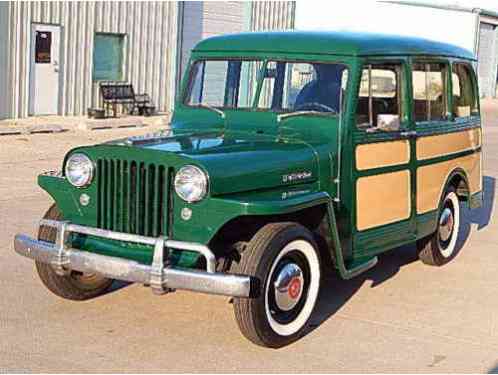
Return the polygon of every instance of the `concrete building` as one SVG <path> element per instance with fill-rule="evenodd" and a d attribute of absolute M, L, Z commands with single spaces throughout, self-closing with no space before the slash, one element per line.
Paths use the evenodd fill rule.
<path fill-rule="evenodd" d="M 104 80 L 117 80 L 133 83 L 136 92 L 147 92 L 159 112 L 172 110 L 176 87 L 188 61 L 189 51 L 199 40 L 216 34 L 265 29 L 288 29 L 294 26 L 295 2 L 54 2 L 43 2 L 0 2 L 0 118 L 19 118 L 35 115 L 55 114 L 64 115 L 84 115 L 89 107 L 99 106 L 98 82 Z"/>

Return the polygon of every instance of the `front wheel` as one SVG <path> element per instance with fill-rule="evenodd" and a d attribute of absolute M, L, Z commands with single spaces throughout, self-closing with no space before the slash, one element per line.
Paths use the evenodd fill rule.
<path fill-rule="evenodd" d="M 440 207 L 440 211 L 438 219 L 436 232 L 429 236 L 417 241 L 417 247 L 420 259 L 426 264 L 430 265 L 441 266 L 449 262 L 456 254 L 457 241 L 460 225 L 460 209 L 459 200 L 454 187 L 449 187 L 443 197 Z"/>
<path fill-rule="evenodd" d="M 109 279 L 97 274 L 90 274 L 73 271 L 71 271 L 66 275 L 62 276 L 57 274 L 51 265 L 36 261 L 36 269 L 43 284 L 53 293 L 60 297 L 71 300 L 87 300 L 104 294 L 112 284 L 113 280 Z M 39 230 L 38 239 L 48 242 L 54 243 L 56 238 L 56 229 L 51 227 L 41 226 Z M 44 219 L 57 220 L 61 220 L 61 213 L 55 204 L 45 214 Z"/>
<path fill-rule="evenodd" d="M 234 298 L 234 310 L 236 319 L 240 329 L 244 336 L 257 345 L 276 348 L 287 345 L 300 337 L 311 315 L 317 300 L 320 285 L 321 271 L 320 259 L 318 249 L 311 232 L 299 224 L 293 223 L 276 223 L 267 225 L 258 231 L 245 249 L 237 269 L 238 273 L 252 276 L 256 283 L 254 290 L 255 294 L 252 299 Z"/>

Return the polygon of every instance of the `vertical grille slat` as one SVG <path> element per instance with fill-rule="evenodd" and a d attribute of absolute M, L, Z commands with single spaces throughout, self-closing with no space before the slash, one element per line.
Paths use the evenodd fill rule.
<path fill-rule="evenodd" d="M 106 200 L 107 204 L 106 221 L 106 229 L 112 229 L 112 213 L 113 215 L 112 198 L 113 183 L 112 174 L 112 162 L 110 161 L 106 161 L 107 168 L 106 169 L 106 177 L 107 193 Z"/>
<path fill-rule="evenodd" d="M 120 183 L 119 175 L 121 174 L 120 169 L 120 161 L 118 160 L 113 162 L 114 166 L 114 172 L 113 179 L 114 183 L 113 202 L 113 208 L 114 212 L 113 219 L 113 230 L 118 231 L 119 229 L 119 218 L 121 213 L 119 204 L 121 191 L 120 190 L 119 181 Z"/>
<path fill-rule="evenodd" d="M 141 194 L 142 192 L 141 185 L 142 163 L 137 163 L 135 184 L 136 188 L 135 203 L 136 210 L 135 215 L 135 234 L 139 234 L 140 232 L 141 214 Z"/>
<path fill-rule="evenodd" d="M 159 199 L 159 193 L 161 186 L 161 182 L 160 169 L 161 167 L 155 169 L 155 179 L 153 183 L 154 188 L 154 192 L 152 200 L 153 213 L 152 216 L 152 236 L 158 236 L 158 217 L 160 212 Z"/>
<path fill-rule="evenodd" d="M 123 232 L 125 231 L 126 219 L 126 187 L 125 183 L 126 179 L 126 161 L 121 161 L 121 172 L 119 177 L 120 181 L 121 192 L 120 207 L 120 214 L 119 231 Z"/>
<path fill-rule="evenodd" d="M 169 218 L 168 214 L 170 202 L 168 197 L 170 170 L 164 166 L 132 160 L 100 159 L 97 162 L 98 189 L 97 216 L 97 227 L 104 229 L 155 237 L 168 234 L 168 226 Z"/>

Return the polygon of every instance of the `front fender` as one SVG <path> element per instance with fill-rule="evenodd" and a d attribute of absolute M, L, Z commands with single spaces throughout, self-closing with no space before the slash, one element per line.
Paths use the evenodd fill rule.
<path fill-rule="evenodd" d="M 332 200 L 328 193 L 318 191 L 317 182 L 290 187 L 268 190 L 233 194 L 209 198 L 204 201 L 194 204 L 188 204 L 179 200 L 175 200 L 173 236 L 177 240 L 192 241 L 207 244 L 226 223 L 241 216 L 276 215 L 290 213 Z M 190 220 L 184 220 L 181 216 L 181 210 L 186 207 L 192 209 L 192 214 Z"/>

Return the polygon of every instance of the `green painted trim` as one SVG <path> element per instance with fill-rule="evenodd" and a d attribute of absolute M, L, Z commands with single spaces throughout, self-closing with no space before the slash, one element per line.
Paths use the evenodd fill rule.
<path fill-rule="evenodd" d="M 437 228 L 438 209 L 427 213 L 417 215 L 416 219 L 417 223 L 417 227 L 416 238 L 419 239 L 423 238 L 433 233 Z"/>
<path fill-rule="evenodd" d="M 353 278 L 368 270 L 377 264 L 378 260 L 376 256 L 358 264 L 354 264 L 354 266 L 350 268 L 346 266 L 343 255 L 343 251 L 338 231 L 334 209 L 331 202 L 327 205 L 327 210 L 329 221 L 330 236 L 333 243 L 332 249 L 333 253 L 333 259 L 335 259 L 335 264 L 341 277 L 346 280 Z"/>
<path fill-rule="evenodd" d="M 417 161 L 417 167 L 420 167 L 447 161 L 470 155 L 481 152 L 483 148 L 479 147 L 471 150 L 463 151 L 447 155 L 435 157 L 430 159 L 420 160 Z"/>
<path fill-rule="evenodd" d="M 459 119 L 452 121 L 443 121 L 421 122 L 416 123 L 416 129 L 418 137 L 422 137 L 436 135 L 448 134 L 481 127 L 481 120 L 480 116 L 474 116 L 467 119 Z"/>

